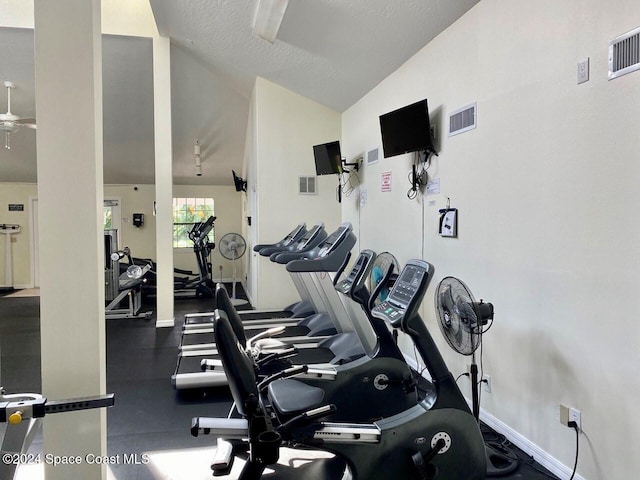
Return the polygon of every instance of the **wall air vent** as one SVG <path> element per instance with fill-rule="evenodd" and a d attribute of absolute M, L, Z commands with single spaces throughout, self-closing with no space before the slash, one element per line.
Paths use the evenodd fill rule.
<path fill-rule="evenodd" d="M 379 151 L 378 147 L 368 151 L 366 157 L 366 163 L 367 165 L 371 165 L 377 163 L 379 160 Z"/>
<path fill-rule="evenodd" d="M 316 176 L 299 176 L 299 187 L 298 194 L 317 194 L 316 184 L 317 186 Z"/>
<path fill-rule="evenodd" d="M 454 111 L 449 114 L 449 130 L 448 136 L 454 136 L 476 128 L 476 103 L 468 105 Z"/>
<path fill-rule="evenodd" d="M 608 57 L 609 69 L 608 76 L 609 80 L 616 78 L 640 69 L 640 27 L 609 41 Z"/>

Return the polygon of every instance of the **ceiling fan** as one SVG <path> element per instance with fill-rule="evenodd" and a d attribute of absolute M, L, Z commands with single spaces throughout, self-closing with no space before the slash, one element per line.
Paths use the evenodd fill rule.
<path fill-rule="evenodd" d="M 33 129 L 36 129 L 35 118 L 22 118 L 16 115 L 11 112 L 11 91 L 16 85 L 10 81 L 5 81 L 4 84 L 8 91 L 7 102 L 7 113 L 0 113 L 0 131 L 5 132 L 5 148 L 10 150 L 10 134 L 18 131 L 22 126 Z"/>

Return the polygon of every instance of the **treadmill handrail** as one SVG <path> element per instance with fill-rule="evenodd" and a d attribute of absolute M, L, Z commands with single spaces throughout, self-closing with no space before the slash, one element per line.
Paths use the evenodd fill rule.
<path fill-rule="evenodd" d="M 286 269 L 290 272 L 334 272 L 338 271 L 344 262 L 344 258 L 351 250 L 357 241 L 352 231 L 352 226 L 349 222 L 345 222 L 333 233 L 328 238 L 334 237 L 332 244 L 327 245 L 327 240 L 312 250 L 296 259 L 292 259 L 287 262 Z M 277 261 L 281 264 L 280 257 L 282 256 L 278 256 Z"/>
<path fill-rule="evenodd" d="M 302 222 L 282 239 L 280 241 L 270 244 L 258 244 L 253 247 L 254 252 L 261 252 L 259 251 L 265 248 L 285 247 L 294 242 L 298 240 L 306 231 L 306 223 Z"/>

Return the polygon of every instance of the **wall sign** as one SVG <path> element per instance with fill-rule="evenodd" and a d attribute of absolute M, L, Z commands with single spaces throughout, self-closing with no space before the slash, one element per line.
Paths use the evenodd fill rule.
<path fill-rule="evenodd" d="M 388 171 L 386 172 L 382 172 L 381 175 L 381 191 L 384 192 L 391 192 L 392 172 Z"/>
<path fill-rule="evenodd" d="M 24 204 L 9 204 L 8 206 L 8 210 L 11 211 L 24 211 Z"/>

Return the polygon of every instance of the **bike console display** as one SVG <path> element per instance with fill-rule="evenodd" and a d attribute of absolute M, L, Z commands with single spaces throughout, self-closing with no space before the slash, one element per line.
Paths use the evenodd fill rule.
<path fill-rule="evenodd" d="M 404 268 L 386 300 L 375 307 L 371 312 L 374 317 L 382 319 L 386 321 L 396 328 L 400 327 L 404 318 L 409 319 L 414 316 L 425 294 L 433 267 L 427 262 L 420 260 L 410 260 Z"/>

